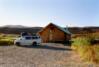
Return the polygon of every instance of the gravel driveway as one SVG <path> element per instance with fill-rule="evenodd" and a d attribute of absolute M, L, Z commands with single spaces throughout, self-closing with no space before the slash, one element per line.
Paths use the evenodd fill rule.
<path fill-rule="evenodd" d="M 41 44 L 43 45 L 32 47 L 34 46 L 22 46 L 24 47 L 20 46 L 22 47 L 17 46 L 13 45 L 15 46 L 0 46 L 0 67 L 94 67 L 94 66 L 86 64 L 84 64 L 79 61 L 78 62 L 79 57 L 75 55 L 74 54 L 74 53 L 70 48 L 69 46 L 65 46 L 62 44 L 48 43 L 50 44 L 46 43 L 45 44 Z M 99 67 L 98 65 L 97 67 Z"/>

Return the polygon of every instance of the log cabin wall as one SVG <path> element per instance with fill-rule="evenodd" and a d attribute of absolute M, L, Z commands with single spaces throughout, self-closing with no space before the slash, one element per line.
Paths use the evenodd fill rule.
<path fill-rule="evenodd" d="M 69 40 L 70 39 L 70 35 L 66 34 L 65 33 L 54 26 L 52 25 L 50 25 L 43 30 L 45 31 L 40 32 L 40 37 L 41 35 L 42 42 L 51 42 L 62 41 Z"/>

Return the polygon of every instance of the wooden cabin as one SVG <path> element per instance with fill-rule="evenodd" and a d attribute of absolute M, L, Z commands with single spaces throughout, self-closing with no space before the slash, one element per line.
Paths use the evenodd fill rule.
<path fill-rule="evenodd" d="M 58 42 L 69 41 L 71 38 L 71 33 L 67 30 L 69 29 L 65 29 L 59 26 L 52 23 L 49 24 L 44 28 L 40 31 L 37 33 L 39 34 L 41 38 L 43 43 L 50 42 Z"/>

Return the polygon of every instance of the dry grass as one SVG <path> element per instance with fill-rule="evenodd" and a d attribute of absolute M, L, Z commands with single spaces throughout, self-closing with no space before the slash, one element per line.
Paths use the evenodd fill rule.
<path fill-rule="evenodd" d="M 19 35 L 10 34 L 0 34 L 0 45 L 13 45 L 13 43 L 14 39 Z"/>
<path fill-rule="evenodd" d="M 93 33 L 95 34 L 85 34 L 81 36 L 81 34 L 79 37 L 73 38 L 74 43 L 72 45 L 72 49 L 73 49 L 78 53 L 82 60 L 88 62 L 93 62 L 91 63 L 95 62 L 93 63 L 99 63 L 99 44 L 94 44 L 90 43 L 95 39 L 98 39 L 99 35 L 98 33 Z"/>

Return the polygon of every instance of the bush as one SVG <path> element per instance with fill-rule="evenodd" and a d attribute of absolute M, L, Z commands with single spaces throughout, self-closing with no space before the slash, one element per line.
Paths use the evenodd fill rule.
<path fill-rule="evenodd" d="M 91 36 L 95 39 L 99 39 L 99 32 L 91 34 Z"/>
<path fill-rule="evenodd" d="M 74 49 L 80 56 L 84 61 L 93 62 L 94 62 L 98 61 L 99 53 L 99 48 L 95 49 L 97 48 L 92 46 L 95 46 L 90 43 L 93 41 L 93 38 L 88 36 L 89 37 L 80 37 L 76 38 L 72 41 L 74 41 L 72 44 L 72 49 Z"/>
<path fill-rule="evenodd" d="M 13 45 L 13 41 L 11 40 L 6 40 L 2 39 L 4 40 L 0 40 L 0 45 Z"/>
<path fill-rule="evenodd" d="M 72 46 L 73 49 L 78 49 L 79 47 L 88 46 L 86 45 L 91 45 L 91 40 L 93 39 L 86 37 L 78 37 L 72 40 L 73 41 Z"/>
<path fill-rule="evenodd" d="M 13 42 L 16 37 L 18 37 L 18 35 L 10 34 L 0 34 L 0 45 L 13 45 Z"/>
<path fill-rule="evenodd" d="M 95 52 L 96 51 L 94 51 L 92 46 L 90 46 L 86 45 L 88 46 L 79 47 L 78 52 L 80 56 L 82 59 L 82 60 L 90 62 L 95 62 L 96 61 Z"/>
<path fill-rule="evenodd" d="M 96 62 L 98 62 L 99 64 L 99 44 L 95 45 L 94 44 L 93 48 L 95 52 Z"/>

